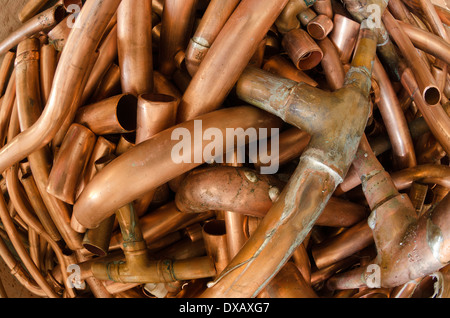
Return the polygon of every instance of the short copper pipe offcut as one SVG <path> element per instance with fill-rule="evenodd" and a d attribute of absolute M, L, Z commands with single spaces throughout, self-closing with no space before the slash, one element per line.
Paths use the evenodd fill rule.
<path fill-rule="evenodd" d="M 349 18 L 339 14 L 335 14 L 333 20 L 334 26 L 329 36 L 330 39 L 336 47 L 340 55 L 341 61 L 345 64 L 349 62 L 355 47 L 360 27 L 357 22 Z"/>
<path fill-rule="evenodd" d="M 311 37 L 307 32 L 301 29 L 293 29 L 284 35 L 282 40 L 282 44 L 286 51 L 289 56 L 298 69 L 303 70 L 309 70 L 313 68 L 319 64 L 323 57 L 323 52 L 317 44 Z"/>
<path fill-rule="evenodd" d="M 297 68 L 289 58 L 288 56 L 280 55 L 274 55 L 267 60 L 263 65 L 262 69 L 271 73 L 279 75 L 297 82 L 304 82 L 314 87 L 318 86 L 318 83 L 305 73 Z"/>
<path fill-rule="evenodd" d="M 317 40 L 322 40 L 329 35 L 329 33 L 333 30 L 334 26 L 333 22 L 328 16 L 324 15 L 318 15 L 310 21 L 307 25 L 307 30 L 311 37 Z"/>
<path fill-rule="evenodd" d="M 79 108 L 75 116 L 74 122 L 86 126 L 94 133 L 99 136 L 105 135 L 130 133 L 136 131 L 137 106 L 138 102 L 137 98 L 131 94 L 121 94 L 106 99 L 91 105 L 89 105 Z"/>
<path fill-rule="evenodd" d="M 228 252 L 227 241 L 227 234 L 226 230 L 225 221 L 223 220 L 214 219 L 209 221 L 204 224 L 202 229 L 203 237 L 205 243 L 207 254 L 213 261 L 218 275 L 223 269 L 227 266 L 230 260 Z"/>

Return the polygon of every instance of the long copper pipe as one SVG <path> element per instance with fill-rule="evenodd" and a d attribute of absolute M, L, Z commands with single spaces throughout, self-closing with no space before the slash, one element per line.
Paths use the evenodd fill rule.
<path fill-rule="evenodd" d="M 8 84 L 11 76 L 11 74 L 14 68 L 14 63 L 16 56 L 15 52 L 11 51 L 10 51 L 5 54 L 0 69 L 0 97 L 3 96 L 3 95 Z"/>
<path fill-rule="evenodd" d="M 85 189 L 75 204 L 72 221 L 73 228 L 81 232 L 88 228 L 95 228 L 102 220 L 111 215 L 117 207 L 136 199 L 147 192 L 165 183 L 179 175 L 200 165 L 203 161 L 196 163 L 192 156 L 187 162 L 175 163 L 172 157 L 172 150 L 179 142 L 170 139 L 175 129 L 180 128 L 185 132 L 189 132 L 193 139 L 194 128 L 200 123 L 193 120 L 168 129 L 156 135 L 152 138 L 134 147 L 116 159 L 98 174 L 94 178 Z M 257 110 L 252 107 L 234 107 L 207 114 L 196 119 L 202 121 L 202 131 L 212 127 L 225 131 L 226 128 L 239 127 L 245 130 L 250 127 L 257 129 L 260 127 L 271 128 L 279 127 L 280 121 L 264 112 Z M 140 186 L 123 188 L 121 180 L 133 181 Z M 97 212 L 94 214 L 88 213 L 92 207 Z M 155 176 L 154 178 L 145 178 L 149 174 Z M 157 146 L 160 151 L 151 151 Z M 134 168 L 139 161 L 139 169 Z M 110 186 L 105 187 L 104 182 Z M 148 172 L 142 172 L 148 168 Z M 107 194 L 110 190 L 111 195 Z"/>
<path fill-rule="evenodd" d="M 119 64 L 121 71 L 121 76 L 122 92 L 132 94 L 136 96 L 146 93 L 151 93 L 153 90 L 153 60 L 151 27 L 152 19 L 152 8 L 150 0 L 135 1 L 131 0 L 122 0 L 117 12 L 117 44 Z"/>
<path fill-rule="evenodd" d="M 235 9 L 240 1 L 238 0 L 229 0 L 225 1 L 219 0 L 212 0 L 209 4 L 186 49 L 185 57 L 186 67 L 190 75 L 194 76 L 199 66 L 206 55 L 209 49 L 224 25 Z"/>
<path fill-rule="evenodd" d="M 24 6 L 19 13 L 18 17 L 21 22 L 23 23 L 37 14 L 42 7 L 44 7 L 49 0 L 29 0 Z"/>
<path fill-rule="evenodd" d="M 175 56 L 180 50 L 185 50 L 189 40 L 193 26 L 198 0 L 188 0 L 181 2 L 174 0 L 165 0 L 161 20 L 161 32 L 159 46 L 159 71 L 164 75 L 171 78 L 176 69 Z"/>
<path fill-rule="evenodd" d="M 226 23 L 212 45 L 184 94 L 179 106 L 177 117 L 179 123 L 192 119 L 197 116 L 219 108 L 221 104 L 236 82 L 264 37 L 288 1 L 284 0 L 269 1 L 245 0 L 240 3 Z"/>
<path fill-rule="evenodd" d="M 7 86 L 5 94 L 1 99 L 0 118 L 0 144 L 3 146 L 5 143 L 6 136 L 8 128 L 8 124 L 10 121 L 11 115 L 16 99 L 16 72 L 14 68 Z"/>
<path fill-rule="evenodd" d="M 0 56 L 4 54 L 8 51 L 13 48 L 22 41 L 33 35 L 46 30 L 50 29 L 60 22 L 64 17 L 65 11 L 62 5 L 57 4 L 49 9 L 33 17 L 12 33 L 0 43 Z"/>
<path fill-rule="evenodd" d="M 42 103 L 46 105 L 50 93 L 54 77 L 55 72 L 57 67 L 57 52 L 52 44 L 42 44 L 40 52 L 40 79 L 41 95 Z"/>
<path fill-rule="evenodd" d="M 83 88 L 80 83 L 84 76 L 86 70 L 89 66 L 90 58 L 90 54 L 95 50 L 99 40 L 104 30 L 108 24 L 118 5 L 121 0 L 111 0 L 100 2 L 90 0 L 85 3 L 77 20 L 77 28 L 73 29 L 63 52 L 55 75 L 51 93 L 46 106 L 41 116 L 35 124 L 17 136 L 0 150 L 0 170 L 3 171 L 14 163 L 23 159 L 31 153 L 49 143 L 53 137 L 54 137 L 73 103 L 73 99 L 80 94 Z"/>
<path fill-rule="evenodd" d="M 346 173 L 356 151 L 368 117 L 369 107 L 367 98 L 369 94 L 371 71 L 376 48 L 375 34 L 367 29 L 362 29 L 361 36 L 355 57 L 343 88 L 335 93 L 328 93 L 329 98 L 334 99 L 336 93 L 341 100 L 331 101 L 323 91 L 315 93 L 316 89 L 305 84 L 279 79 L 256 70 L 248 70 L 238 83 L 237 94 L 243 100 L 276 114 L 289 123 L 312 133 L 313 137 L 309 146 L 302 156 L 299 165 L 285 188 L 251 237 L 218 278 L 209 285 L 209 289 L 203 293 L 201 297 L 245 297 L 256 296 L 259 292 L 281 268 L 289 258 L 292 252 L 303 242 L 329 198 Z M 314 113 L 317 119 L 320 107 L 324 107 L 325 118 L 335 118 L 330 122 L 321 119 L 319 131 L 323 132 L 324 126 L 327 122 L 331 126 L 325 130 L 335 136 L 345 136 L 331 142 L 321 134 L 314 136 L 315 127 L 307 113 Z M 343 120 L 339 119 L 340 107 L 347 109 L 346 114 L 354 114 L 355 118 Z M 268 99 L 267 96 L 273 94 L 278 97 Z M 351 127 L 352 134 L 343 127 Z M 308 204 L 300 204 L 304 199 L 308 200 Z M 317 103 L 310 105 L 312 97 Z M 334 154 L 340 154 L 338 161 Z M 262 90 L 266 94 L 259 94 Z M 329 114 L 335 111 L 334 115 Z"/>

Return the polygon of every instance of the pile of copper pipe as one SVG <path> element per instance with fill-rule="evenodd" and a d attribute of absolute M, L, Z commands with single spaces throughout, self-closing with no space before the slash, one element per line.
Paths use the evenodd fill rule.
<path fill-rule="evenodd" d="M 57 298 L 439 298 L 449 298 L 450 218 L 450 10 L 426 0 L 312 0 L 209 0 L 129 0 L 45 1 L 29 0 L 18 16 L 23 25 L 0 42 L 0 257 L 20 284 L 38 297 Z M 225 136 L 230 128 L 247 144 L 241 150 L 227 144 L 210 158 L 202 157 L 211 147 L 206 137 L 212 130 Z M 181 131 L 190 133 L 194 142 L 182 162 L 173 159 L 173 150 L 180 145 L 174 135 Z M 255 143 L 265 142 L 267 153 L 250 151 Z M 8 298 L 8 287 L 0 281 L 0 298 Z M 195 144 L 200 120 L 203 143 Z M 265 171 L 276 161 L 279 169 L 266 175 Z M 243 163 L 236 160 L 243 149 L 248 150 Z M 378 17 L 371 16 L 373 5 L 379 8 Z"/>

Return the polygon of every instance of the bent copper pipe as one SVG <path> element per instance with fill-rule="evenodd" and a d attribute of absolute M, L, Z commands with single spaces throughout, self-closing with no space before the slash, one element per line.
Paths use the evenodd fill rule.
<path fill-rule="evenodd" d="M 16 46 L 22 41 L 39 32 L 48 30 L 56 25 L 63 19 L 65 15 L 65 11 L 62 5 L 57 4 L 49 9 L 35 16 L 31 19 L 25 23 L 15 31 L 9 34 L 0 44 L 0 56 L 4 54 L 8 51 Z"/>
<path fill-rule="evenodd" d="M 198 0 L 190 0 L 182 2 L 171 0 L 165 0 L 161 20 L 161 33 L 159 45 L 159 71 L 164 75 L 171 78 L 176 69 L 176 65 L 174 59 L 176 54 L 181 50 L 185 50 L 189 40 L 193 26 L 195 13 L 197 8 Z"/>
<path fill-rule="evenodd" d="M 128 94 L 132 94 L 136 96 L 146 93 L 151 93 L 153 90 L 153 60 L 151 27 L 152 21 L 152 10 L 151 1 L 147 0 L 142 1 L 122 0 L 117 12 L 117 45 L 119 62 L 119 66 L 121 70 L 121 78 L 122 92 Z"/>
<path fill-rule="evenodd" d="M 74 207 L 73 219 L 72 225 L 74 229 L 83 232 L 83 228 L 95 228 L 102 220 L 111 215 L 118 206 L 136 199 L 147 192 L 200 165 L 203 161 L 195 162 L 192 156 L 185 162 L 175 163 L 172 156 L 172 150 L 179 142 L 172 140 L 171 136 L 175 129 L 190 134 L 189 141 L 193 137 L 192 133 L 199 122 L 193 120 L 165 130 L 146 141 L 135 146 L 120 156 L 94 177 L 80 196 Z M 218 111 L 198 117 L 202 124 L 202 131 L 212 127 L 225 131 L 225 127 L 239 127 L 245 130 L 250 127 L 257 129 L 261 127 L 270 128 L 278 127 L 282 123 L 274 117 L 251 107 L 235 107 Z M 140 186 L 123 188 L 121 178 L 128 181 L 133 180 Z M 147 173 L 156 176 L 153 178 L 146 178 Z M 86 213 L 92 209 L 96 210 L 95 214 Z M 155 146 L 162 151 L 151 151 Z M 136 162 L 140 162 L 138 169 L 134 168 Z M 229 150 L 228 146 L 223 149 L 224 153 Z M 104 181 L 110 186 L 103 186 Z M 191 141 L 188 149 L 193 145 Z M 148 173 L 142 172 L 148 169 Z M 107 194 L 110 190 L 111 195 Z"/>
<path fill-rule="evenodd" d="M 78 18 L 77 24 L 78 28 L 73 29 L 63 52 L 55 75 L 51 93 L 49 99 L 41 117 L 37 120 L 35 124 L 17 136 L 0 150 L 0 170 L 3 171 L 14 163 L 23 159 L 31 153 L 49 143 L 57 132 L 65 118 L 76 97 L 81 94 L 82 88 L 79 83 L 85 75 L 85 71 L 89 67 L 90 55 L 95 49 L 102 34 L 119 4 L 119 0 L 111 0 L 100 2 L 90 0 L 85 3 Z M 79 42 L 82 37 L 85 41 Z"/>
<path fill-rule="evenodd" d="M 130 133 L 136 131 L 136 123 L 138 98 L 131 94 L 121 94 L 106 99 L 93 104 L 82 107 L 77 110 L 75 117 L 74 122 L 88 127 L 92 132 L 99 136 L 104 135 Z"/>
<path fill-rule="evenodd" d="M 263 39 L 289 0 L 268 1 L 244 0 L 238 6 L 228 20 L 212 45 L 186 90 L 180 103 L 177 118 L 178 123 L 190 120 L 200 115 L 217 109 L 231 90 Z"/>
<path fill-rule="evenodd" d="M 229 1 L 212 0 L 209 4 L 201 19 L 200 23 L 197 27 L 194 34 L 189 43 L 186 49 L 185 58 L 186 67 L 190 75 L 194 76 L 201 62 L 224 25 L 240 1 L 238 0 L 227 0 Z"/>
<path fill-rule="evenodd" d="M 327 94 L 305 84 L 284 80 L 258 70 L 247 70 L 237 84 L 237 94 L 241 99 L 278 115 L 285 121 L 313 134 L 310 144 L 301 157 L 299 165 L 277 200 L 251 237 L 216 280 L 209 284 L 210 288 L 203 293 L 201 297 L 245 297 L 256 296 L 287 261 L 292 253 L 303 241 L 311 229 L 337 185 L 341 182 L 349 167 L 356 151 L 368 117 L 369 109 L 368 98 L 372 65 L 376 48 L 375 34 L 368 29 L 362 29 L 361 36 L 356 55 L 352 62 L 352 67 L 347 74 L 344 87 L 336 92 Z M 305 115 L 310 112 L 318 117 L 320 107 L 324 107 L 325 118 L 335 118 L 329 122 L 321 118 L 319 131 L 323 132 L 324 125 L 329 125 L 328 131 L 334 136 L 341 136 L 330 142 L 328 137 L 316 133 L 318 128 L 311 121 L 312 116 Z M 355 118 L 339 119 L 340 107 L 347 109 L 346 114 L 354 114 Z M 351 134 L 342 122 L 349 120 L 346 124 L 353 128 Z M 311 97 L 318 102 L 311 106 Z M 334 157 L 331 153 L 340 155 L 338 160 Z M 304 199 L 308 200 L 308 204 L 300 204 Z M 335 93 L 340 97 L 339 103 L 335 98 Z M 266 94 L 275 95 L 268 99 Z M 332 111 L 338 112 L 330 115 Z"/>
<path fill-rule="evenodd" d="M 296 17 L 317 1 L 307 1 L 307 2 L 299 0 L 289 0 L 284 6 L 281 12 L 275 21 L 275 25 L 279 33 L 283 34 L 287 33 L 292 30 L 300 27 L 300 22 Z"/>

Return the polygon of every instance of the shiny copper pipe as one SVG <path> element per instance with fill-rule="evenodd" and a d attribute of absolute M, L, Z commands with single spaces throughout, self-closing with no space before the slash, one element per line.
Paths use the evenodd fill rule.
<path fill-rule="evenodd" d="M 399 25 L 410 39 L 414 46 L 444 61 L 448 64 L 450 64 L 450 58 L 448 53 L 450 50 L 450 44 L 441 38 L 434 34 L 425 31 L 419 28 L 403 22 L 398 20 Z"/>
<path fill-rule="evenodd" d="M 152 10 L 151 1 L 147 0 L 140 1 L 126 0 L 122 0 L 117 12 L 117 44 L 119 64 L 121 71 L 121 76 L 122 92 L 126 94 L 132 94 L 136 96 L 146 93 L 151 93 L 153 89 L 153 64 L 152 41 L 151 27 L 152 21 Z"/>
<path fill-rule="evenodd" d="M 116 159 L 98 174 L 94 178 L 85 189 L 76 203 L 74 209 L 72 227 L 82 232 L 84 228 L 95 228 L 102 220 L 111 215 L 116 207 L 136 199 L 150 190 L 154 189 L 181 174 L 199 166 L 201 162 L 195 163 L 191 156 L 190 163 L 174 163 L 172 156 L 172 150 L 179 142 L 171 140 L 172 132 L 177 128 L 186 128 L 185 132 L 194 132 L 195 121 L 189 121 L 166 130 L 156 135 L 152 138 L 134 147 Z M 257 128 L 262 127 L 269 128 L 279 127 L 280 121 L 272 116 L 251 107 L 234 107 L 201 116 L 196 120 L 202 120 L 202 132 L 211 126 L 225 132 L 225 127 L 241 127 L 244 131 L 249 127 Z M 140 187 L 129 187 L 125 190 L 119 181 L 123 177 L 125 181 L 135 180 Z M 149 169 L 151 175 L 158 176 L 154 178 L 145 178 L 146 173 L 142 173 L 141 169 Z M 88 205 L 98 211 L 94 214 L 88 214 L 91 208 L 86 209 Z M 131 168 L 135 162 L 139 162 L 140 169 Z M 148 151 L 156 146 L 162 151 Z M 102 182 L 108 183 L 109 187 L 103 187 Z M 107 195 L 108 190 L 115 195 Z M 120 192 L 113 188 L 117 186 Z M 98 193 L 94 197 L 91 193 Z"/>
<path fill-rule="evenodd" d="M 57 24 L 64 18 L 65 12 L 64 7 L 58 4 L 49 9 L 35 16 L 29 20 L 20 27 L 15 31 L 9 34 L 0 44 L 0 56 L 4 54 L 8 51 L 13 48 L 22 41 L 39 32 L 49 30 Z"/>
<path fill-rule="evenodd" d="M 57 53 L 53 45 L 49 44 L 45 44 L 41 46 L 40 55 L 40 79 L 41 95 L 42 103 L 46 104 L 48 99 L 53 82 L 54 75 L 57 67 Z"/>
<path fill-rule="evenodd" d="M 347 64 L 350 60 L 355 47 L 360 27 L 358 23 L 344 16 L 339 14 L 335 14 L 333 20 L 334 27 L 329 36 L 330 39 L 336 47 L 340 55 L 340 58 L 343 64 Z"/>
<path fill-rule="evenodd" d="M 16 162 L 21 160 L 34 151 L 42 147 L 50 142 L 57 132 L 74 101 L 73 99 L 80 94 L 83 88 L 80 86 L 80 82 L 83 78 L 86 70 L 89 66 L 90 57 L 90 53 L 94 51 L 103 32 L 119 4 L 119 0 L 111 0 L 100 2 L 90 0 L 85 3 L 80 14 L 77 19 L 77 24 L 78 28 L 73 29 L 61 57 L 55 76 L 49 100 L 42 115 L 34 125 L 17 136 L 0 150 L 0 170 L 3 171 Z M 82 37 L 85 41 L 79 42 Z"/>
<path fill-rule="evenodd" d="M 414 146 L 404 114 L 401 108 L 396 94 L 392 86 L 388 76 L 381 63 L 377 58 L 374 64 L 374 77 L 378 84 L 380 89 L 380 101 L 378 105 L 385 126 L 391 142 L 393 154 L 394 162 L 397 169 L 402 169 L 415 166 L 417 163 L 414 150 Z"/>
<path fill-rule="evenodd" d="M 162 94 L 172 96 L 181 100 L 182 96 L 182 95 L 178 88 L 162 74 L 158 71 L 155 70 L 153 74 L 154 78 L 154 92 L 158 94 Z"/>
<path fill-rule="evenodd" d="M 317 43 L 323 53 L 323 57 L 321 61 L 321 65 L 324 71 L 326 79 L 331 91 L 335 91 L 343 86 L 345 77 L 345 73 L 344 68 L 339 56 L 339 53 L 334 45 L 328 37 L 325 37 L 324 39 L 317 41 Z"/>
<path fill-rule="evenodd" d="M 293 29 L 284 35 L 282 41 L 282 45 L 291 59 L 298 69 L 303 70 L 309 70 L 313 68 L 319 64 L 323 57 L 323 52 L 313 39 L 311 38 L 307 32 L 301 29 Z"/>
<path fill-rule="evenodd" d="M 115 25 L 103 41 L 99 49 L 99 53 L 98 57 L 86 83 L 80 103 L 80 105 L 85 105 L 88 100 L 94 93 L 99 84 L 104 78 L 106 74 L 111 66 L 115 61 L 118 55 L 117 36 L 117 27 Z"/>
<path fill-rule="evenodd" d="M 315 292 L 305 281 L 302 275 L 293 262 L 287 262 L 275 277 L 268 284 L 259 296 L 264 296 L 264 298 L 319 298 Z"/>
<path fill-rule="evenodd" d="M 29 0 L 24 6 L 19 13 L 18 17 L 21 22 L 23 23 L 25 22 L 36 15 L 39 11 L 39 10 L 43 8 L 49 0 Z"/>
<path fill-rule="evenodd" d="M 0 97 L 3 96 L 3 95 L 8 84 L 14 67 L 14 63 L 16 56 L 15 52 L 11 51 L 8 51 L 3 58 L 3 60 L 0 69 Z"/>
<path fill-rule="evenodd" d="M 352 63 L 352 68 L 347 75 L 344 87 L 335 93 L 342 98 L 339 102 L 328 100 L 324 91 L 313 93 L 316 89 L 301 83 L 278 79 L 262 71 L 250 70 L 238 82 L 237 93 L 240 98 L 254 105 L 275 113 L 286 121 L 313 134 L 309 148 L 303 153 L 299 164 L 290 181 L 251 237 L 222 273 L 209 287 L 202 297 L 245 297 L 256 296 L 287 261 L 294 249 L 301 244 L 311 229 L 337 185 L 341 182 L 353 158 L 349 153 L 355 152 L 364 129 L 369 110 L 367 99 L 370 87 L 370 74 L 376 48 L 375 34 L 367 29 L 363 29 L 357 51 Z M 315 129 L 311 122 L 306 123 L 300 117 L 311 110 L 317 117 L 319 105 L 325 106 L 326 118 L 336 118 L 329 124 L 334 136 L 349 136 L 343 129 L 343 120 L 339 120 L 340 105 L 346 109 L 353 105 L 352 111 L 346 111 L 345 114 L 355 114 L 355 118 L 351 123 L 347 122 L 354 130 L 354 139 L 351 144 L 348 137 L 334 141 L 331 149 L 329 143 L 314 134 Z M 338 160 L 326 156 L 330 151 L 344 155 Z M 310 99 L 315 97 L 319 101 L 309 110 Z M 320 121 L 320 131 L 323 132 L 325 121 Z M 299 203 L 307 197 L 309 204 L 305 205 Z M 274 98 L 272 89 L 276 89 L 278 98 Z M 270 99 L 266 99 L 266 94 L 273 95 Z M 290 112 L 298 113 L 303 115 L 297 116 Z M 364 69 L 364 73 L 354 71 Z M 334 116 L 329 113 L 337 110 Z M 290 99 L 289 94 L 296 97 Z M 311 116 L 306 116 L 308 122 Z M 331 109 L 326 105 L 333 105 Z M 263 90 L 265 94 L 259 94 Z"/>
<path fill-rule="evenodd" d="M 4 145 L 6 140 L 6 136 L 8 129 L 8 125 L 10 121 L 11 115 L 16 99 L 16 72 L 14 68 L 7 86 L 5 94 L 1 99 L 0 118 L 0 145 Z"/>
<path fill-rule="evenodd" d="M 76 197 L 76 191 L 80 180 L 86 168 L 89 159 L 92 153 L 96 140 L 95 134 L 87 128 L 78 124 L 74 124 L 70 127 L 66 136 L 56 157 L 49 176 L 47 190 L 50 194 L 63 201 L 73 205 Z"/>
<path fill-rule="evenodd" d="M 227 241 L 227 236 L 225 224 L 224 220 L 214 219 L 216 220 L 211 220 L 205 223 L 203 227 L 203 238 L 205 243 L 207 254 L 213 261 L 218 275 L 223 269 L 227 266 L 230 260 L 228 252 Z"/>
<path fill-rule="evenodd" d="M 93 103 L 95 103 L 116 95 L 119 95 L 121 92 L 121 85 L 120 81 L 121 75 L 120 67 L 116 64 L 113 63 L 108 69 L 103 78 L 97 87 L 91 99 Z"/>
<path fill-rule="evenodd" d="M 195 12 L 197 8 L 197 0 L 187 0 L 182 3 L 178 1 L 170 0 L 164 0 L 164 9 L 162 15 L 160 44 L 159 45 L 159 71 L 164 75 L 171 78 L 176 68 L 174 59 L 176 54 L 181 50 L 185 50 L 193 27 Z"/>
<path fill-rule="evenodd" d="M 201 62 L 224 25 L 235 9 L 240 1 L 236 0 L 223 1 L 219 0 L 212 0 L 209 4 L 201 19 L 200 23 L 197 27 L 194 34 L 189 43 L 186 49 L 186 67 L 190 75 L 194 76 Z"/>
<path fill-rule="evenodd" d="M 284 0 L 268 1 L 244 0 L 238 6 L 220 32 L 207 54 L 183 96 L 179 106 L 177 117 L 179 123 L 195 118 L 199 115 L 207 113 L 220 107 L 223 101 L 234 85 L 255 52 L 258 46 L 288 1 Z"/>
<path fill-rule="evenodd" d="M 262 68 L 267 71 L 271 73 L 276 74 L 289 79 L 293 80 L 297 82 L 304 82 L 315 87 L 319 84 L 305 73 L 297 68 L 289 59 L 284 57 L 284 55 L 274 55 L 265 62 Z"/>
<path fill-rule="evenodd" d="M 94 133 L 99 136 L 104 135 L 130 133 L 136 131 L 137 106 L 138 98 L 131 94 L 119 94 L 121 95 L 114 96 L 93 104 L 82 107 L 78 110 L 75 116 L 74 122 L 86 126 Z"/>
<path fill-rule="evenodd" d="M 310 21 L 307 25 L 307 30 L 311 37 L 317 40 L 322 40 L 329 35 L 329 34 L 333 29 L 334 25 L 333 22 L 328 16 L 324 15 L 318 15 Z"/>

